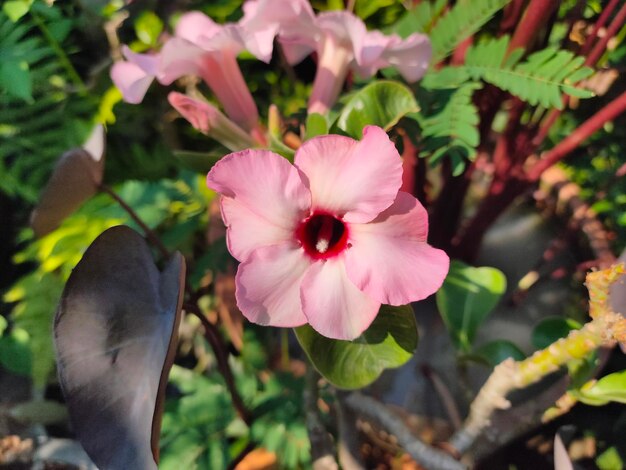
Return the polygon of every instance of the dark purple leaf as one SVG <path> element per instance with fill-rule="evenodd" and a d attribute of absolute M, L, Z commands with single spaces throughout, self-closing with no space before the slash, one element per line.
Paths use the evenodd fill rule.
<path fill-rule="evenodd" d="M 57 163 L 50 179 L 41 194 L 39 202 L 31 214 L 31 225 L 37 237 L 41 237 L 55 230 L 65 218 L 78 208 L 88 199 L 95 195 L 102 180 L 104 169 L 104 151 L 105 141 L 103 127 L 98 124 L 83 147 L 70 150 L 63 154 Z"/>
<path fill-rule="evenodd" d="M 150 250 L 142 237 L 130 228 L 119 226 L 105 231 L 90 246 L 68 280 L 56 315 L 54 328 L 59 377 L 77 438 L 100 470 L 115 469 L 156 469 L 164 391 L 175 350 L 184 282 L 184 258 L 177 252 L 160 273 L 155 265 Z"/>

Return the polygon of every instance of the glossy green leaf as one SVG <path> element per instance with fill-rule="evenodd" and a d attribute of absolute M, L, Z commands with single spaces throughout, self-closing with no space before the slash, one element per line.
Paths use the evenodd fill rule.
<path fill-rule="evenodd" d="M 592 405 L 603 405 L 612 402 L 616 402 L 626 404 L 626 370 L 610 374 L 600 379 L 592 386 L 588 388 L 584 387 L 576 392 L 575 395 L 582 402 Z"/>
<path fill-rule="evenodd" d="M 404 116 L 409 113 L 418 111 L 419 107 L 411 90 L 406 86 L 394 81 L 375 81 L 352 95 L 340 114 L 335 125 L 339 129 L 356 139 L 361 139 L 363 128 L 367 125 L 375 125 L 387 130 L 391 128 Z"/>
<path fill-rule="evenodd" d="M 467 358 L 477 360 L 492 367 L 494 367 L 507 358 L 512 358 L 517 361 L 522 360 L 527 356 L 512 342 L 505 340 L 495 340 L 479 347 L 472 352 Z"/>
<path fill-rule="evenodd" d="M 571 330 L 579 329 L 582 326 L 574 320 L 562 317 L 550 317 L 543 320 L 533 329 L 532 336 L 532 344 L 538 349 L 544 349 L 557 340 L 567 336 Z"/>
<path fill-rule="evenodd" d="M 305 140 L 309 140 L 313 137 L 326 134 L 328 133 L 328 122 L 326 117 L 320 114 L 316 113 L 312 113 L 307 116 L 305 128 Z"/>
<path fill-rule="evenodd" d="M 327 380 L 339 388 L 348 389 L 356 389 L 364 387 L 377 379 L 385 369 L 399 367 L 411 358 L 417 346 L 418 339 L 417 328 L 412 308 L 408 305 L 397 307 L 384 305 L 370 327 L 360 336 L 352 341 L 335 340 L 324 337 L 307 325 L 295 329 L 298 340 L 314 366 Z"/>
<path fill-rule="evenodd" d="M 499 301 L 506 289 L 506 279 L 503 273 L 496 268 L 488 267 L 476 268 L 455 260 L 451 264 L 449 273 L 444 282 L 442 288 L 436 293 L 437 306 L 457 348 L 469 353 L 478 329 Z"/>

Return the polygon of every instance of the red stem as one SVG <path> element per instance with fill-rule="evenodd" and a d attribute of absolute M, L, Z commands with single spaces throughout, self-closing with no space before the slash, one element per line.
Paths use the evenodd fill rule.
<path fill-rule="evenodd" d="M 587 38 L 580 52 L 581 55 L 586 55 L 590 51 L 600 29 L 605 25 L 613 11 L 618 4 L 622 0 L 610 0 L 609 4 L 604 8 L 601 14 L 595 24 L 590 34 Z"/>
<path fill-rule="evenodd" d="M 550 18 L 552 14 L 559 4 L 553 0 L 531 0 L 522 19 L 516 29 L 509 45 L 508 51 L 509 53 L 514 50 L 521 47 L 528 51 L 532 46 L 537 33 L 542 29 Z"/>
<path fill-rule="evenodd" d="M 596 64 L 602 56 L 610 39 L 622 28 L 626 19 L 626 2 L 619 11 L 609 26 L 605 34 L 596 44 L 585 61 L 585 65 L 592 66 Z"/>
<path fill-rule="evenodd" d="M 591 117 L 570 134 L 562 141 L 552 149 L 546 152 L 541 160 L 528 170 L 527 176 L 530 181 L 537 181 L 545 170 L 556 163 L 561 160 L 575 149 L 584 141 L 608 122 L 612 120 L 619 115 L 626 111 L 626 92 L 624 92 Z"/>
<path fill-rule="evenodd" d="M 626 17 L 626 3 L 615 18 L 609 27 L 604 37 L 593 47 L 593 51 L 587 56 L 584 65 L 590 67 L 594 67 L 604 52 L 609 40 L 617 33 L 623 24 Z M 621 0 L 611 0 L 598 19 L 591 34 L 587 39 L 583 47 L 580 52 L 580 56 L 587 54 L 597 36 L 598 31 L 608 20 L 610 14 Z M 553 109 L 543 122 L 537 135 L 533 140 L 533 144 L 537 147 L 545 140 L 550 130 L 562 113 L 563 110 Z M 570 97 L 566 96 L 563 99 L 563 109 L 568 105 Z"/>

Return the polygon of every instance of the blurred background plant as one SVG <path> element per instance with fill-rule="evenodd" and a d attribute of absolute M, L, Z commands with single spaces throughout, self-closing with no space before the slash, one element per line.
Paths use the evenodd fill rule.
<path fill-rule="evenodd" d="M 105 190 L 98 193 L 51 233 L 37 240 L 28 226 L 30 214 L 61 153 L 83 144 L 96 124 L 107 126 L 104 182 L 156 233 L 168 251 L 180 250 L 188 262 L 188 279 L 208 320 L 217 326 L 227 348 L 237 390 L 254 419 L 245 420 L 233 404 L 212 349 L 201 333 L 200 321 L 190 315 L 182 322 L 177 361 L 171 374 L 161 434 L 161 468 L 227 468 L 248 456 L 248 468 L 309 468 L 312 462 L 306 403 L 307 379 L 320 386 L 317 410 L 326 428 L 338 439 L 343 420 L 336 412 L 337 393 L 326 381 L 306 375 L 307 361 L 288 332 L 245 324 L 234 303 L 234 261 L 227 253 L 215 195 L 205 187 L 204 177 L 214 160 L 229 151 L 194 130 L 168 106 L 164 87 L 152 87 L 140 107 L 123 103 L 108 74 L 112 61 L 121 59 L 121 43 L 140 53 L 152 49 L 183 11 L 199 9 L 218 22 L 236 21 L 242 16 L 242 0 L 133 2 L 86 0 L 5 0 L 0 11 L 0 351 L 0 435 L 18 434 L 22 437 L 71 437 L 56 380 L 52 340 L 52 321 L 65 281 L 92 241 L 107 228 L 121 224 L 144 230 Z M 532 38 L 520 39 L 516 32 L 537 2 L 494 0 L 461 1 L 331 0 L 310 2 L 317 11 L 351 8 L 369 27 L 406 36 L 418 31 L 431 35 L 436 64 L 420 83 L 408 87 L 380 80 L 374 87 L 352 76 L 345 94 L 321 129 L 358 136 L 370 117 L 354 104 L 388 97 L 388 128 L 405 160 L 406 190 L 414 193 L 431 213 L 431 242 L 459 258 L 437 299 L 441 320 L 452 338 L 450 354 L 464 372 L 468 363 L 482 363 L 487 372 L 508 356 L 520 361 L 585 323 L 585 293 L 580 289 L 585 269 L 601 264 L 567 222 L 557 222 L 557 237 L 545 246 L 544 259 L 553 251 L 572 252 L 567 281 L 575 286 L 563 315 L 541 320 L 532 333 L 532 350 L 504 336 L 476 345 L 480 332 L 496 304 L 521 303 L 542 278 L 564 276 L 562 265 L 544 272 L 545 264 L 514 278 L 494 268 L 475 268 L 460 261 L 474 264 L 485 232 L 509 204 L 492 208 L 485 226 L 472 225 L 473 218 L 493 195 L 493 181 L 533 162 L 526 157 L 558 146 L 599 110 L 624 97 L 626 50 L 624 20 L 611 32 L 623 9 L 616 1 L 563 1 L 545 11 Z M 623 372 L 586 395 L 597 356 L 568 366 L 574 378 L 569 394 L 586 405 L 513 443 L 512 452 L 481 453 L 483 468 L 547 468 L 552 462 L 545 449 L 558 426 L 574 424 L 569 455 L 603 469 L 623 468 L 626 411 L 612 403 L 601 409 L 591 406 L 625 401 L 626 379 Z M 603 122 L 598 131 L 570 152 L 558 166 L 579 188 L 578 197 L 598 214 L 613 254 L 626 248 L 626 120 L 623 115 Z M 316 67 L 312 57 L 292 68 L 278 52 L 267 65 L 243 52 L 239 62 L 263 120 L 269 118 L 274 150 L 289 154 L 307 122 L 305 109 Z M 358 430 L 367 467 L 414 468 L 395 440 L 362 418 Z M 537 178 L 510 196 L 518 205 L 543 208 L 548 216 L 555 214 L 545 196 L 531 197 Z M 626 367 L 620 354 L 604 355 L 605 375 Z M 586 46 L 593 34 L 608 41 L 592 63 L 583 63 L 595 52 Z M 432 422 L 420 432 L 436 440 L 441 438 Z M 272 104 L 284 118 L 272 129 Z M 385 69 L 378 78 L 400 80 L 396 72 Z M 507 145 L 510 166 L 498 168 Z M 434 387 L 444 403 L 449 392 L 435 383 Z M 606 11 L 612 8 L 599 29 L 593 30 Z M 460 316 L 457 305 L 474 305 Z M 449 405 L 442 417 L 454 422 Z M 516 46 L 526 47 L 527 55 L 514 52 Z M 556 109 L 554 125 L 544 125 Z"/>

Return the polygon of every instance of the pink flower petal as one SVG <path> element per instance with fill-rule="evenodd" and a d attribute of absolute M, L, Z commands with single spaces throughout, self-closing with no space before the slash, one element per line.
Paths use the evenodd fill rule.
<path fill-rule="evenodd" d="M 332 258 L 325 261 L 319 261 L 313 264 L 305 274 L 301 285 L 301 297 L 303 310 L 309 324 L 318 332 L 324 336 L 335 339 L 352 340 L 359 336 L 372 322 L 376 316 L 380 307 L 380 303 L 370 298 L 358 289 L 348 278 L 342 258 Z"/>
<path fill-rule="evenodd" d="M 250 257 L 251 253 L 259 248 L 286 243 L 294 240 L 294 228 L 287 225 L 268 222 L 262 215 L 255 212 L 244 204 L 232 198 L 221 197 L 221 207 L 222 217 L 228 228 L 226 234 L 227 243 L 229 251 L 238 261 L 244 261 Z"/>
<path fill-rule="evenodd" d="M 188 75 L 200 75 L 203 64 L 202 59 L 206 51 L 184 39 L 176 37 L 173 37 L 166 42 L 161 50 L 161 61 L 157 78 L 160 83 L 164 85 L 169 85 L 174 81 L 183 76 Z"/>
<path fill-rule="evenodd" d="M 336 216 L 343 216 L 347 222 L 363 223 L 372 220 L 381 212 L 392 204 L 401 185 L 402 175 L 402 161 L 395 147 L 383 129 L 373 126 L 367 126 L 363 132 L 363 139 L 358 141 L 345 137 L 333 135 L 317 137 L 305 142 L 296 153 L 295 164 L 306 176 L 313 197 L 312 204 L 313 209 L 326 211 Z"/>
<path fill-rule="evenodd" d="M 206 38 L 217 34 L 222 27 L 202 12 L 196 11 L 192 11 L 181 16 L 175 28 L 175 36 L 186 40 L 196 45 L 201 46 L 202 41 Z"/>
<path fill-rule="evenodd" d="M 208 134 L 212 127 L 214 127 L 221 113 L 212 105 L 205 101 L 198 100 L 183 94 L 175 92 L 171 92 L 168 96 L 168 100 L 173 107 L 196 129 L 204 134 Z"/>
<path fill-rule="evenodd" d="M 236 295 L 238 307 L 249 320 L 254 323 L 279 327 L 297 327 L 307 322 L 302 310 L 300 296 L 300 286 L 304 275 L 311 265 L 311 260 L 306 257 L 302 248 L 293 244 L 285 243 L 280 245 L 260 248 L 254 251 L 249 258 L 240 265 L 236 277 Z"/>
<path fill-rule="evenodd" d="M 193 97 L 176 92 L 170 92 L 168 96 L 168 100 L 173 107 L 199 131 L 217 140 L 232 151 L 238 151 L 253 147 L 255 143 L 251 136 L 224 115 L 213 105 L 202 99 L 197 99 Z"/>
<path fill-rule="evenodd" d="M 407 82 L 414 82 L 421 78 L 427 71 L 432 55 L 432 47 L 429 38 L 423 34 L 415 33 L 403 40 L 397 35 L 392 36 L 392 42 L 381 57 L 390 65 L 395 67 Z"/>
<path fill-rule="evenodd" d="M 134 63 L 121 61 L 114 64 L 111 70 L 111 78 L 116 87 L 120 90 L 125 101 L 129 103 L 136 104 L 141 103 L 150 85 L 154 79 L 154 76 L 148 74 L 140 67 Z"/>
<path fill-rule="evenodd" d="M 260 59 L 266 62 L 271 58 L 274 37 L 278 34 L 290 43 L 285 48 L 285 54 L 289 63 L 296 63 L 302 60 L 306 55 L 314 50 L 317 39 L 318 29 L 315 25 L 315 16 L 308 0 L 255 0 L 244 3 L 244 16 L 239 23 L 247 49 Z M 294 35 L 298 37 L 295 42 L 288 40 Z"/>
<path fill-rule="evenodd" d="M 278 32 L 279 28 L 279 24 L 269 24 L 262 28 L 254 30 L 250 28 L 242 29 L 241 35 L 247 50 L 260 60 L 266 63 L 270 62 L 272 56 L 274 40 Z"/>
<path fill-rule="evenodd" d="M 416 198 L 407 193 L 399 192 L 394 204 L 368 224 L 350 224 L 350 241 L 352 245 L 345 254 L 346 269 L 350 280 L 360 289 L 374 299 L 384 304 L 399 305 L 424 299 L 438 290 L 441 286 L 447 274 L 449 266 L 449 258 L 443 251 L 429 246 L 426 242 L 428 227 L 428 217 L 426 211 Z"/>
<path fill-rule="evenodd" d="M 222 204 L 224 220 L 227 225 L 231 253 L 240 261 L 245 260 L 253 249 L 260 247 L 283 242 L 286 237 L 293 239 L 298 223 L 309 214 L 311 196 L 309 191 L 303 183 L 298 171 L 284 158 L 269 151 L 257 150 L 246 150 L 225 156 L 212 168 L 207 177 L 207 186 L 222 194 L 224 198 Z"/>
<path fill-rule="evenodd" d="M 351 44 L 353 50 L 357 51 L 361 47 L 367 33 L 366 27 L 363 21 L 355 15 L 347 11 L 331 11 L 320 13 L 317 17 L 317 26 L 327 34 L 332 35 L 337 41 Z"/>
<path fill-rule="evenodd" d="M 135 64 L 141 68 L 146 74 L 151 75 L 156 75 L 158 70 L 159 62 L 159 54 L 145 54 L 137 53 L 131 50 L 128 46 L 124 45 L 122 48 L 122 52 L 125 58 L 130 62 Z"/>

